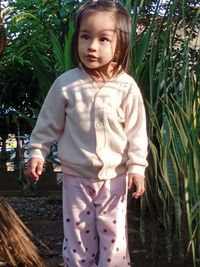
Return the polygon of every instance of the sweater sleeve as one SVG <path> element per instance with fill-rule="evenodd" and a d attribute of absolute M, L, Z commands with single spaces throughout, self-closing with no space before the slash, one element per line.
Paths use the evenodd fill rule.
<path fill-rule="evenodd" d="M 128 173 L 135 173 L 144 176 L 145 170 L 148 164 L 146 159 L 147 157 L 147 151 L 148 143 L 146 127 L 146 117 L 144 105 L 142 97 L 139 89 L 135 83 L 133 83 L 124 101 L 125 112 L 126 116 L 125 123 L 125 132 L 127 137 L 128 143 L 128 159 L 127 163 Z"/>
<path fill-rule="evenodd" d="M 66 98 L 63 93 L 62 87 L 58 78 L 53 84 L 48 93 L 45 99 L 39 114 L 35 127 L 32 132 L 30 139 L 29 150 L 29 158 L 36 157 L 45 160 L 50 151 L 51 146 L 52 142 L 58 138 L 61 134 L 63 130 L 64 126 L 65 118 L 65 110 L 67 102 Z"/>

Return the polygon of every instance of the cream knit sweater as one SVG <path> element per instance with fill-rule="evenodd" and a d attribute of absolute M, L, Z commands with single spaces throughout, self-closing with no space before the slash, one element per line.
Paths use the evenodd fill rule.
<path fill-rule="evenodd" d="M 106 179 L 110 179 L 125 172 L 132 173 L 136 173 L 144 176 L 144 172 L 147 165 L 146 157 L 147 153 L 146 117 L 143 102 L 140 91 L 132 77 L 124 72 L 109 80 L 100 90 L 81 66 L 66 72 L 56 79 L 49 92 L 43 104 L 35 127 L 31 135 L 30 144 L 30 157 L 36 157 L 45 160 L 49 152 L 53 140 L 58 139 L 58 156 L 61 162 L 62 173 L 89 178 Z"/>

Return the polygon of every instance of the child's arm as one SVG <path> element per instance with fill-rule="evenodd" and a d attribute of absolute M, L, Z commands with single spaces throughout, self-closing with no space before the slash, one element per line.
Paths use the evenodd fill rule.
<path fill-rule="evenodd" d="M 128 149 L 127 153 L 128 157 L 127 164 L 128 174 L 137 174 L 144 177 L 145 169 L 147 166 L 147 159 L 146 161 L 147 153 L 147 148 L 148 144 L 147 140 L 146 119 L 145 109 L 142 97 L 138 87 L 134 84 L 130 89 L 124 102 L 125 118 L 125 125 L 124 129 L 128 142 Z"/>
<path fill-rule="evenodd" d="M 136 190 L 132 195 L 136 199 L 140 197 L 144 193 L 145 189 L 145 169 L 148 164 L 146 159 L 147 157 L 147 151 L 148 143 L 146 125 L 146 118 L 145 109 L 140 91 L 136 84 L 133 84 L 133 86 L 130 90 L 124 103 L 124 109 L 126 113 L 125 130 L 128 142 L 128 158 L 127 162 L 128 176 L 128 188 L 130 189 L 135 186 Z"/>
<path fill-rule="evenodd" d="M 131 173 L 129 174 L 128 175 L 128 187 L 129 191 L 134 185 L 136 187 L 136 191 L 134 193 L 133 191 L 132 197 L 136 198 L 134 199 L 139 199 L 137 198 L 141 197 L 145 190 L 145 178 L 142 176 L 138 174 Z"/>
<path fill-rule="evenodd" d="M 38 117 L 36 125 L 32 132 L 30 139 L 29 148 L 29 159 L 27 167 L 27 171 L 26 173 L 29 178 L 36 182 L 38 181 L 43 169 L 44 162 L 50 151 L 52 142 L 57 139 L 58 139 L 63 130 L 65 121 L 65 116 L 66 100 L 63 94 L 62 86 L 58 78 L 53 84 L 46 97 L 43 104 Z"/>
<path fill-rule="evenodd" d="M 31 158 L 28 162 L 27 167 L 27 173 L 26 173 L 28 177 L 29 177 L 35 182 L 37 182 L 39 180 L 39 176 L 42 174 L 44 162 L 43 160 L 35 157 Z"/>

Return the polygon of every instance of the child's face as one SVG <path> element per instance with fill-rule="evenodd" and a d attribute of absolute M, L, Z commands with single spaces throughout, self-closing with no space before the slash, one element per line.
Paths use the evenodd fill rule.
<path fill-rule="evenodd" d="M 117 38 L 115 17 L 112 12 L 98 12 L 91 14 L 87 14 L 83 17 L 80 25 L 80 29 L 78 39 L 78 52 L 80 60 L 87 68 L 94 69 L 103 67 L 111 63 L 115 55 L 117 44 Z"/>

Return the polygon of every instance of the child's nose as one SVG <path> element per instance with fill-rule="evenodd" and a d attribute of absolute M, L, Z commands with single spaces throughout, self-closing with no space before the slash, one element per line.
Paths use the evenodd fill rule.
<path fill-rule="evenodd" d="M 96 40 L 91 40 L 90 44 L 89 42 L 88 50 L 91 51 L 96 51 L 97 49 L 97 47 L 98 45 Z"/>

